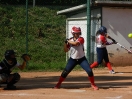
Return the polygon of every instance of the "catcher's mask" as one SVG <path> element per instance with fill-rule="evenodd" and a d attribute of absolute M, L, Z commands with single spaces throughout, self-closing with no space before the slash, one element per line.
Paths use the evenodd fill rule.
<path fill-rule="evenodd" d="M 6 60 L 9 60 L 13 61 L 14 60 L 16 56 L 14 50 L 6 50 L 4 55 Z"/>

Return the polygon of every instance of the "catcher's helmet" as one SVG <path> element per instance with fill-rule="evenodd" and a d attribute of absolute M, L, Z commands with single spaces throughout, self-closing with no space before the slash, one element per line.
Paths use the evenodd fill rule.
<path fill-rule="evenodd" d="M 99 32 L 102 33 L 107 33 L 107 28 L 103 26 L 102 25 L 99 29 Z"/>
<path fill-rule="evenodd" d="M 81 36 L 81 29 L 82 28 L 73 26 L 72 29 L 71 33 L 74 34 L 76 33 L 80 33 Z"/>
<path fill-rule="evenodd" d="M 13 58 L 15 58 L 15 54 L 14 50 L 6 50 L 4 55 L 5 57 L 5 59 L 10 60 Z M 14 55 L 14 57 L 11 56 Z"/>

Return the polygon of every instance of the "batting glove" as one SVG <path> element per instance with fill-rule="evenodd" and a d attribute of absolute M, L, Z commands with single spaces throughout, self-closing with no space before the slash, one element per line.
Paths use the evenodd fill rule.
<path fill-rule="evenodd" d="M 69 39 L 67 39 L 66 38 L 65 43 L 67 43 Z"/>

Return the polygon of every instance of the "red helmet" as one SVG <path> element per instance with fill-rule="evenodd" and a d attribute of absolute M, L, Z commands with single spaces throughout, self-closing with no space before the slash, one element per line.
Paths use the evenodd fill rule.
<path fill-rule="evenodd" d="M 72 27 L 72 31 L 71 32 L 72 34 L 77 33 L 81 33 L 81 28 L 79 27 L 74 27 L 76 26 Z"/>

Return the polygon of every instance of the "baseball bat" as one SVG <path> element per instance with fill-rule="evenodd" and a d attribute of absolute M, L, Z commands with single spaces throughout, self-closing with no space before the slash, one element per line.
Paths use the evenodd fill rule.
<path fill-rule="evenodd" d="M 125 49 L 126 50 L 130 53 L 132 53 L 132 51 L 128 49 L 124 46 L 119 43 L 117 43 L 120 47 Z"/>

